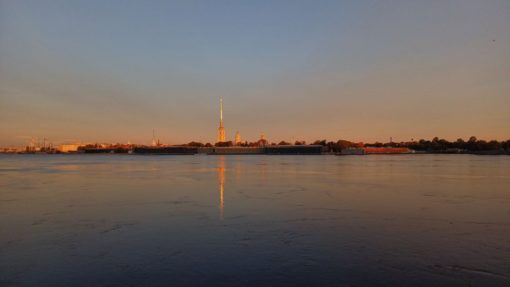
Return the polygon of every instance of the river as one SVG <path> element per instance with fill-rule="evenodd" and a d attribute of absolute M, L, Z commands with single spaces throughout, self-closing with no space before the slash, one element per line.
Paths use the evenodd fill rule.
<path fill-rule="evenodd" d="M 510 286 L 510 156 L 440 155 L 306 156 L 239 155 L 235 156 L 41 155 L 0 155 L 0 286 Z"/>

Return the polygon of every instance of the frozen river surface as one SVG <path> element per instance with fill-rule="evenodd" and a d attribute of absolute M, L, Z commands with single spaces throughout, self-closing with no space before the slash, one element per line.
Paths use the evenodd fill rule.
<path fill-rule="evenodd" d="M 367 156 L 204 156 L 56 155 L 0 155 L 0 286 L 510 286 L 510 156 L 437 155 Z"/>

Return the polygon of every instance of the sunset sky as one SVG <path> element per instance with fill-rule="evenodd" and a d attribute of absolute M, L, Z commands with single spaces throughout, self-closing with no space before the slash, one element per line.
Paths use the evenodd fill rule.
<path fill-rule="evenodd" d="M 408 1 L 44 1 L 0 0 L 0 145 L 25 145 L 31 137 L 47 138 L 54 143 L 73 142 L 121 142 L 150 143 L 153 129 L 163 143 L 177 144 L 192 141 L 215 142 L 219 118 L 219 97 L 223 96 L 225 126 L 228 139 L 233 140 L 236 131 L 240 132 L 244 140 L 255 141 L 263 132 L 270 141 L 288 140 L 343 139 L 358 141 L 403 141 L 437 136 L 451 140 L 474 135 L 481 139 L 510 139 L 510 0 Z"/>

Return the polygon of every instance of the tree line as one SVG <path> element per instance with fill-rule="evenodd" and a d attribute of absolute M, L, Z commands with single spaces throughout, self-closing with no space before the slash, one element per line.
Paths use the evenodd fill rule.
<path fill-rule="evenodd" d="M 474 135 L 466 141 L 460 138 L 455 141 L 450 141 L 436 137 L 431 140 L 421 139 L 417 141 L 399 142 L 388 142 L 358 143 L 342 139 L 335 141 L 321 140 L 317 140 L 310 143 L 312 145 L 319 145 L 323 146 L 325 151 L 330 152 L 339 152 L 343 149 L 365 147 L 405 147 L 416 151 L 429 152 L 473 152 L 510 150 L 510 140 L 503 141 L 491 140 L 490 141 L 477 139 Z M 281 141 L 277 143 L 273 142 L 270 143 L 262 139 L 254 142 L 248 142 L 246 141 L 236 145 L 232 141 L 222 142 L 218 142 L 214 144 L 208 143 L 204 144 L 196 141 L 189 142 L 186 146 L 203 147 L 211 147 L 215 146 L 220 147 L 240 146 L 245 147 L 256 147 L 270 145 L 306 145 L 306 141 L 296 141 L 293 143 L 285 141 Z"/>
<path fill-rule="evenodd" d="M 460 138 L 455 141 L 450 141 L 436 137 L 430 140 L 421 139 L 417 141 L 394 143 L 384 143 L 377 142 L 369 145 L 369 146 L 380 147 L 386 146 L 405 147 L 418 151 L 434 152 L 455 151 L 462 151 L 473 152 L 484 151 L 509 150 L 510 146 L 510 140 L 503 141 L 491 140 L 490 141 L 477 139 L 474 135 L 466 141 Z"/>

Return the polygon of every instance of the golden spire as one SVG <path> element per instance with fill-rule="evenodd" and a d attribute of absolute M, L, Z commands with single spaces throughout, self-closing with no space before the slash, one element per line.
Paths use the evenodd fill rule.
<path fill-rule="evenodd" d="M 220 127 L 223 127 L 223 104 L 222 97 L 220 97 Z"/>
<path fill-rule="evenodd" d="M 220 97 L 220 124 L 218 130 L 218 142 L 225 142 L 225 132 L 223 124 L 223 104 L 222 97 Z"/>

